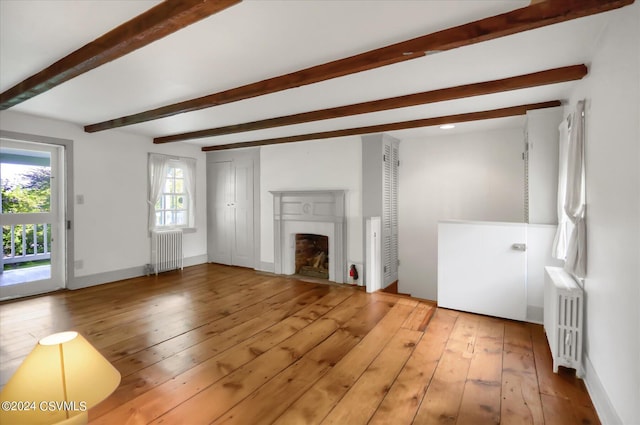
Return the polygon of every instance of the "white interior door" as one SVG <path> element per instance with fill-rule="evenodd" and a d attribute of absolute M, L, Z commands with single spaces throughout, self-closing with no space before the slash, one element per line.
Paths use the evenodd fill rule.
<path fill-rule="evenodd" d="M 246 267 L 254 267 L 253 164 L 252 160 L 215 161 L 207 163 L 209 211 L 209 237 L 208 241 L 209 261 L 224 264 Z"/>
<path fill-rule="evenodd" d="M 32 295 L 65 288 L 66 276 L 65 270 L 66 258 L 64 199 L 64 146 L 3 140 L 0 145 L 1 171 L 3 182 L 3 208 L 0 217 L 3 233 L 2 273 L 0 273 L 0 299 L 6 299 Z"/>
<path fill-rule="evenodd" d="M 455 223 L 441 222 L 438 226 L 438 305 L 442 307 L 517 320 L 525 320 L 527 307 L 526 268 L 526 253 L 527 229 L 526 224 L 512 223 Z"/>
<path fill-rule="evenodd" d="M 233 223 L 230 206 L 233 199 L 232 186 L 232 161 L 224 161 L 222 162 L 211 162 L 207 164 L 207 184 L 209 205 L 208 220 L 209 231 L 208 246 L 208 251 L 209 261 L 224 264 L 231 264 L 232 227 Z"/>
<path fill-rule="evenodd" d="M 234 160 L 233 187 L 233 194 L 234 198 L 231 207 L 231 213 L 233 217 L 233 228 L 234 234 L 232 244 L 232 264 L 244 267 L 254 267 L 254 238 L 253 213 L 254 209 L 253 202 L 253 160 Z"/>

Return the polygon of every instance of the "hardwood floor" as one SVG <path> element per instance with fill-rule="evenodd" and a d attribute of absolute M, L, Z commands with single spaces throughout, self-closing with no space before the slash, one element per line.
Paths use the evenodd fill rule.
<path fill-rule="evenodd" d="M 90 411 L 90 424 L 424 424 L 596 424 L 600 423 L 582 382 L 566 370 L 552 374 L 551 358 L 541 326 L 435 308 L 431 303 L 385 293 L 368 294 L 353 288 L 263 275 L 244 269 L 208 264 L 153 276 L 0 304 L 0 361 L 3 385 L 41 337 L 63 330 L 77 330 L 93 343 L 122 374 L 122 383 L 113 395 Z"/>

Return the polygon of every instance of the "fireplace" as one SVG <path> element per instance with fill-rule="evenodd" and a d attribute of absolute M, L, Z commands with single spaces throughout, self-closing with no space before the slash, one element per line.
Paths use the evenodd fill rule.
<path fill-rule="evenodd" d="M 301 275 L 325 279 L 329 279 L 329 252 L 328 237 L 323 235 L 309 234 L 295 234 L 295 273 Z"/>
<path fill-rule="evenodd" d="M 347 279 L 346 242 L 346 223 L 344 203 L 345 192 L 341 190 L 325 190 L 321 191 L 272 191 L 274 198 L 274 270 L 276 274 L 292 275 L 297 273 L 296 254 L 298 242 L 296 235 L 314 235 L 326 237 L 327 257 L 331 256 L 327 264 L 328 280 L 339 283 L 345 283 Z"/>

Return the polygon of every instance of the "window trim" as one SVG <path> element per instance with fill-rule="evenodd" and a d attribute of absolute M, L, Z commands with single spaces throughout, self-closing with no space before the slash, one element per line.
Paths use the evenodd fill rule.
<path fill-rule="evenodd" d="M 158 230 L 181 229 L 186 233 L 196 232 L 195 211 L 196 205 L 195 201 L 196 185 L 195 177 L 196 175 L 196 161 L 194 158 L 178 157 L 154 153 L 149 153 L 148 160 L 148 197 L 147 202 L 149 206 L 148 226 L 150 231 Z M 187 211 L 187 223 L 183 225 L 156 225 L 157 202 L 160 202 L 163 196 L 170 196 L 176 194 L 164 192 L 168 176 L 166 178 L 168 167 L 183 169 L 183 181 L 184 195 L 187 199 L 186 209 L 181 211 Z M 160 169 L 164 179 L 156 179 L 154 173 L 159 171 Z M 159 211 L 177 211 L 174 209 L 168 209 L 164 208 Z M 152 198 L 155 192 L 156 198 L 154 203 Z M 154 184 L 160 187 L 153 187 Z"/>

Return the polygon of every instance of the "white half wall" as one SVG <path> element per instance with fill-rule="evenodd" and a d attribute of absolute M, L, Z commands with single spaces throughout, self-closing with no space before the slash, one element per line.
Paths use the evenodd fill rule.
<path fill-rule="evenodd" d="M 586 99 L 586 214 L 588 254 L 587 273 L 584 286 L 586 303 L 585 313 L 586 333 L 585 348 L 586 362 L 586 383 L 603 424 L 640 424 L 640 155 L 640 3 L 636 2 L 632 5 L 607 13 L 608 21 L 594 49 L 588 76 L 581 80 L 571 95 L 570 107 L 574 109 L 578 100 Z"/>
<path fill-rule="evenodd" d="M 524 145 L 524 129 L 520 127 L 482 132 L 447 135 L 425 139 L 402 140 L 400 144 L 399 193 L 399 292 L 431 300 L 437 300 L 437 222 L 443 220 L 524 222 L 524 167 L 522 156 Z"/>
<path fill-rule="evenodd" d="M 345 211 L 347 222 L 347 268 L 351 263 L 363 264 L 362 242 L 363 238 L 362 211 L 362 176 L 361 141 L 360 137 L 348 137 L 344 138 L 266 146 L 261 147 L 260 160 L 261 186 L 260 190 L 261 208 L 261 264 L 274 264 L 273 197 L 269 191 L 310 190 L 345 190 Z"/>
<path fill-rule="evenodd" d="M 147 152 L 154 152 L 197 158 L 196 201 L 196 232 L 184 234 L 184 254 L 187 259 L 195 257 L 206 261 L 206 170 L 205 155 L 198 146 L 182 143 L 154 145 L 150 138 L 113 130 L 95 133 L 85 133 L 80 125 L 28 115 L 12 111 L 1 111 L 0 116 L 0 129 L 8 131 L 73 140 L 74 162 L 73 167 L 74 195 L 84 195 L 84 204 L 74 203 L 74 228 L 75 262 L 81 260 L 83 266 L 68 273 L 82 282 L 103 283 L 110 280 L 110 276 L 130 276 L 150 262 L 150 241 L 147 222 Z M 99 276 L 95 279 L 86 278 L 90 276 Z"/>

